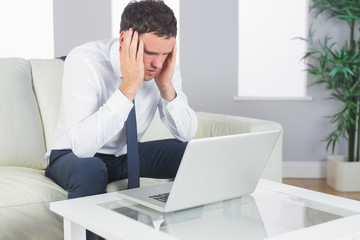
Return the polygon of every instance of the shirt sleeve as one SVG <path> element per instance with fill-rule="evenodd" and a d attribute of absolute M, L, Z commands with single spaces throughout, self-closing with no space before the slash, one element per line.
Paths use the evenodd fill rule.
<path fill-rule="evenodd" d="M 66 128 L 69 134 L 71 148 L 75 155 L 79 157 L 91 157 L 106 143 L 123 129 L 125 121 L 133 105 L 117 88 L 114 92 L 102 106 L 99 106 L 98 98 L 101 91 L 98 76 L 95 70 L 87 60 L 74 56 L 69 55 L 64 65 L 63 88 L 63 101 L 65 113 Z"/>
<path fill-rule="evenodd" d="M 198 123 L 196 113 L 189 107 L 188 102 L 186 95 L 182 92 L 182 80 L 179 67 L 180 66 L 176 65 L 172 81 L 177 95 L 175 99 L 169 102 L 162 98 L 161 99 L 159 105 L 159 109 L 160 117 L 162 121 L 170 131 L 174 137 L 183 142 L 189 141 L 195 137 L 196 132 Z"/>

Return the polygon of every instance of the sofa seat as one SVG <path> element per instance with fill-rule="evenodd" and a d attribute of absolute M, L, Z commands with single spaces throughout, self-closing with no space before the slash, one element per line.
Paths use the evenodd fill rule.
<path fill-rule="evenodd" d="M 55 201 L 63 200 L 67 199 L 67 192 L 54 182 L 44 175 L 45 170 L 40 170 L 21 167 L 12 167 L 0 166 L 0 187 L 1 191 L 0 200 L 0 208 L 5 207 L 16 206 L 40 203 L 48 203 Z M 107 188 L 107 192 L 123 190 L 127 188 L 127 179 L 116 181 L 108 184 Z M 141 186 L 144 186 L 171 181 L 171 179 L 163 179 L 141 178 L 140 182 Z"/>
<path fill-rule="evenodd" d="M 10 206 L 14 206 L 38 203 L 47 203 L 67 198 L 67 192 L 48 178 L 44 176 L 44 170 L 41 170 L 24 167 L 0 166 L 0 187 L 1 191 L 0 200 L 0 207 Z"/>
<path fill-rule="evenodd" d="M 0 200 L 0 240 L 11 239 L 17 240 L 20 239 L 34 239 L 58 240 L 63 239 L 63 227 L 62 218 L 49 210 L 49 203 L 55 201 L 63 200 L 67 199 L 67 192 L 51 180 L 43 175 L 46 170 L 41 170 L 23 167 L 0 166 L 0 187 L 1 191 Z M 107 188 L 107 192 L 118 191 L 127 187 L 127 179 L 109 183 Z M 170 181 L 170 179 L 161 179 L 141 178 L 141 186 Z"/>

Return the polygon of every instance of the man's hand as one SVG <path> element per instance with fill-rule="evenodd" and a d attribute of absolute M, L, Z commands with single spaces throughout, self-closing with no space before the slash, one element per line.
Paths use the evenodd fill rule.
<path fill-rule="evenodd" d="M 173 100 L 176 96 L 176 92 L 172 84 L 172 79 L 174 72 L 176 60 L 176 55 L 177 49 L 176 45 L 176 41 L 175 39 L 174 44 L 172 51 L 167 57 L 162 67 L 159 72 L 155 75 L 155 81 L 159 89 L 161 95 L 165 100 L 169 101 Z"/>
<path fill-rule="evenodd" d="M 121 64 L 120 68 L 122 73 L 123 80 L 121 86 L 120 84 L 119 90 L 131 101 L 134 99 L 138 90 L 141 86 L 143 82 L 144 78 L 144 67 L 143 58 L 144 46 L 143 42 L 138 40 L 138 33 L 136 30 L 134 33 L 132 27 L 130 29 L 120 35 L 119 41 L 121 46 L 119 50 L 120 54 L 120 60 Z"/>

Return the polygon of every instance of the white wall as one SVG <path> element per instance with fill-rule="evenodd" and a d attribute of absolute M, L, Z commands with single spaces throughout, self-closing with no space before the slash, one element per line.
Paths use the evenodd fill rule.
<path fill-rule="evenodd" d="M 118 37 L 118 34 L 120 26 L 120 17 L 123 9 L 130 0 L 74 0 L 53 0 L 54 10 L 54 25 L 55 47 L 55 57 L 66 56 L 72 48 L 87 42 L 115 37 Z M 179 2 L 176 0 L 165 0 L 165 3 L 172 7 L 176 16 L 178 15 Z M 113 5 L 116 9 L 112 9 Z"/>
<path fill-rule="evenodd" d="M 66 56 L 71 49 L 86 42 L 104 39 L 111 37 L 111 2 L 106 0 L 105 1 L 93 0 L 53 0 L 54 12 L 54 27 L 55 57 Z"/>

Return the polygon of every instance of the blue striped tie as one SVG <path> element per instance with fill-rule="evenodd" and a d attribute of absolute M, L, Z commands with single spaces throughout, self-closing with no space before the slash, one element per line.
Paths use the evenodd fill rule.
<path fill-rule="evenodd" d="M 133 101 L 134 105 L 129 114 L 126 123 L 126 127 L 127 149 L 127 153 L 128 175 L 128 189 L 135 188 L 139 187 L 139 175 L 140 170 L 139 165 L 139 154 L 137 136 L 136 114 L 135 113 L 135 101 Z"/>

